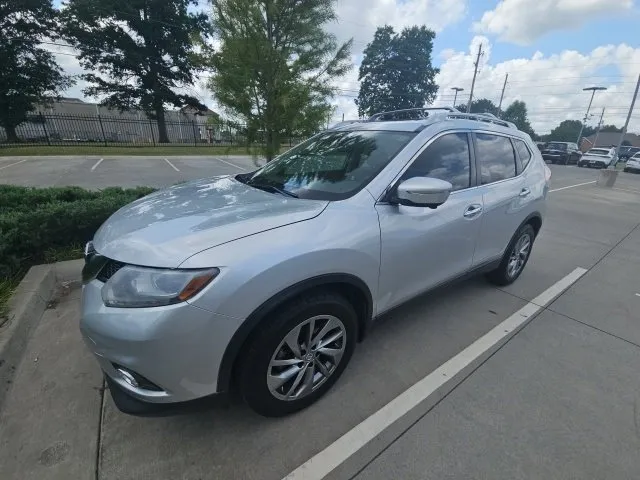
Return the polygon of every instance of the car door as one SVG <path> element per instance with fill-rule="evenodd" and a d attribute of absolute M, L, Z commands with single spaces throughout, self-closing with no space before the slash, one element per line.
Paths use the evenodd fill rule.
<path fill-rule="evenodd" d="M 526 210 L 531 203 L 532 193 L 526 185 L 524 176 L 520 174 L 515 152 L 511 141 L 509 137 L 494 133 L 477 132 L 472 135 L 478 172 L 479 189 L 482 193 L 484 211 L 474 258 L 474 266 L 479 266 L 496 259 L 500 258 L 517 229 L 526 217 Z"/>
<path fill-rule="evenodd" d="M 453 190 L 446 202 L 436 208 L 406 206 L 379 201 L 376 207 L 378 213 L 381 233 L 381 258 L 378 305 L 380 313 L 418 294 L 465 272 L 471 267 L 474 250 L 482 215 L 482 194 L 476 186 L 475 167 L 471 157 L 471 140 L 467 132 L 449 130 L 427 143 L 405 170 L 393 183 L 392 193 L 399 183 L 412 177 L 427 176 L 452 182 Z"/>

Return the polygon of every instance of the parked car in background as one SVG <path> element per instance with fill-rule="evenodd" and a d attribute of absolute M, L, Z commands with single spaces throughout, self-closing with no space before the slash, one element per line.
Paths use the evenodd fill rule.
<path fill-rule="evenodd" d="M 538 150 L 542 151 L 545 147 L 546 146 L 546 142 L 541 142 L 539 141 L 535 142 L 536 146 L 537 146 Z"/>
<path fill-rule="evenodd" d="M 542 156 L 544 160 L 552 161 L 550 162 L 567 165 L 568 164 L 577 164 L 582 155 L 576 143 L 564 142 L 548 142 L 542 150 Z"/>
<path fill-rule="evenodd" d="M 583 155 L 578 163 L 578 167 L 602 168 L 606 168 L 613 163 L 616 157 L 615 152 L 615 148 L 592 148 Z"/>
<path fill-rule="evenodd" d="M 624 146 L 623 145 L 618 153 L 618 161 L 623 162 L 625 162 L 636 154 L 640 152 L 640 147 Z"/>
<path fill-rule="evenodd" d="M 640 173 L 640 152 L 636 153 L 632 157 L 627 160 L 624 170 L 624 172 L 636 173 Z"/>
<path fill-rule="evenodd" d="M 377 317 L 423 292 L 471 273 L 486 273 L 490 281 L 503 286 L 514 282 L 523 271 L 542 224 L 551 173 L 529 136 L 510 123 L 481 114 L 464 114 L 451 109 L 415 109 L 423 112 L 418 120 L 386 121 L 381 113 L 364 122 L 343 125 L 318 134 L 255 171 L 193 181 L 156 192 L 119 210 L 103 224 L 85 250 L 81 328 L 85 342 L 100 364 L 117 407 L 126 412 L 140 414 L 236 388 L 251 408 L 265 416 L 281 416 L 310 406 L 332 387 L 345 369 L 356 347 Z"/>

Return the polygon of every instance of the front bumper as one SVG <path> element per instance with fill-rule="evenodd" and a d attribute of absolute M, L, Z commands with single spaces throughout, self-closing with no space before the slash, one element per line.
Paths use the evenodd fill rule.
<path fill-rule="evenodd" d="M 132 398 L 145 403 L 162 404 L 191 401 L 217 393 L 217 384 L 219 369 L 225 349 L 234 332 L 236 323 L 228 317 L 215 314 L 187 303 L 151 308 L 111 308 L 104 305 L 101 295 L 102 282 L 93 279 L 83 287 L 81 320 L 80 327 L 85 343 L 96 357 L 109 382 Z M 158 387 L 153 389 L 130 386 L 116 369 L 122 367 L 143 377 Z"/>
<path fill-rule="evenodd" d="M 548 160 L 553 162 L 558 161 L 562 161 L 563 163 L 567 156 L 563 154 L 552 154 L 542 153 L 542 156 L 544 160 Z"/>

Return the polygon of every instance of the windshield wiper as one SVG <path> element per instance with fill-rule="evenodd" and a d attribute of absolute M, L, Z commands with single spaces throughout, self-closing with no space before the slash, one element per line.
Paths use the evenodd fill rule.
<path fill-rule="evenodd" d="M 273 192 L 278 193 L 282 195 L 291 197 L 296 198 L 300 197 L 294 193 L 269 184 L 265 184 L 255 183 L 249 181 L 245 183 L 252 187 L 263 190 L 269 192 Z"/>

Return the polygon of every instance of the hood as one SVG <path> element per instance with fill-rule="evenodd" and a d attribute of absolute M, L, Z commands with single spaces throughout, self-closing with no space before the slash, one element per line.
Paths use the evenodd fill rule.
<path fill-rule="evenodd" d="M 290 198 L 249 187 L 230 176 L 225 176 L 181 184 L 152 194 L 136 201 L 118 210 L 100 227 L 94 238 L 94 246 L 97 252 L 109 258 L 125 263 L 147 266 L 170 268 L 178 267 L 187 258 L 203 250 L 244 237 L 289 224 L 310 219 L 320 214 L 327 205 L 328 201 L 308 200 Z"/>

